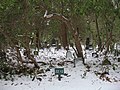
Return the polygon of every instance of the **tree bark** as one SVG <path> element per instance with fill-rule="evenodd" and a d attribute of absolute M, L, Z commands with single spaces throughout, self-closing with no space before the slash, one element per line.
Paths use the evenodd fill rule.
<path fill-rule="evenodd" d="M 21 54 L 19 50 L 19 46 L 18 48 L 15 44 L 15 48 L 17 52 L 17 56 L 19 60 L 20 61 L 22 66 L 23 66 L 23 60 Z"/>
<path fill-rule="evenodd" d="M 61 32 L 60 38 L 61 36 L 62 45 L 64 48 L 65 49 L 69 49 L 68 41 L 67 34 L 67 27 L 65 23 L 63 22 L 61 22 L 61 27 L 60 34 Z M 64 15 L 64 4 L 62 0 L 61 3 L 61 14 Z"/>
<path fill-rule="evenodd" d="M 40 35 L 39 30 L 37 30 L 36 33 L 36 48 L 39 50 L 41 46 L 40 43 L 40 39 L 39 41 Z"/>
<path fill-rule="evenodd" d="M 98 18 L 96 14 L 95 15 L 95 20 L 97 33 L 98 39 L 98 51 L 102 50 L 101 49 L 102 44 L 101 41 L 99 29 L 98 22 Z"/>
<path fill-rule="evenodd" d="M 65 49 L 67 48 L 65 47 L 69 47 L 68 46 L 67 33 L 67 32 L 66 28 L 67 30 L 66 25 L 64 22 L 61 22 L 61 26 L 60 35 L 62 43 L 62 45 L 64 48 Z"/>

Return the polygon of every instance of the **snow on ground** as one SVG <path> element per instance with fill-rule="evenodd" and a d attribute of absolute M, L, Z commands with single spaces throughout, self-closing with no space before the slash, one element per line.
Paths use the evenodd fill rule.
<path fill-rule="evenodd" d="M 78 60 L 76 62 L 76 67 L 73 67 L 73 64 L 68 62 L 67 64 L 66 62 L 64 66 L 60 66 L 62 67 L 66 70 L 63 71 L 67 74 L 65 75 L 61 75 L 61 81 L 58 80 L 58 76 L 56 74 L 55 76 L 54 67 L 51 67 L 50 69 L 51 70 L 47 72 L 42 74 L 39 74 L 36 76 L 42 79 L 42 82 L 35 78 L 34 82 L 33 80 L 32 82 L 33 77 L 32 75 L 32 79 L 30 76 L 21 76 L 23 77 L 16 76 L 14 81 L 8 81 L 0 80 L 0 90 L 67 90 L 65 89 L 70 90 L 120 90 L 120 63 L 117 62 L 117 63 L 112 59 L 111 60 L 113 64 L 116 64 L 118 65 L 114 72 L 111 66 L 108 65 L 104 66 L 98 64 L 101 63 L 102 57 L 98 58 L 93 58 L 91 54 L 92 54 L 92 51 L 86 51 L 87 58 L 85 59 L 87 64 L 90 66 L 90 71 L 87 71 L 87 69 L 82 63 L 82 61 Z M 47 63 L 50 59 L 56 58 L 54 62 L 60 61 L 60 60 L 65 58 L 66 54 L 66 51 L 62 49 L 58 51 L 55 51 L 52 47 L 51 50 L 46 50 L 48 49 L 42 50 L 40 50 L 39 55 L 40 56 L 36 56 L 36 59 L 39 61 L 46 60 Z M 99 78 L 99 74 L 98 76 L 96 75 L 95 74 L 96 71 L 102 72 L 106 67 L 109 67 L 109 73 L 111 73 L 107 76 L 110 78 L 110 82 L 105 80 L 104 78 L 102 79 Z M 45 68 L 48 66 L 43 66 L 40 68 Z M 55 67 L 58 67 L 57 64 Z"/>

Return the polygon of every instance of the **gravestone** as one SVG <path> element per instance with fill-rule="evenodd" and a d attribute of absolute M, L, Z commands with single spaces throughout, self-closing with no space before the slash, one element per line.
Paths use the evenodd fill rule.
<path fill-rule="evenodd" d="M 56 41 L 54 37 L 51 42 L 51 46 L 55 47 L 56 45 Z"/>
<path fill-rule="evenodd" d="M 114 49 L 115 49 L 114 52 L 114 56 L 119 56 L 120 54 L 120 44 L 118 43 L 117 43 Z"/>
<path fill-rule="evenodd" d="M 34 51 L 34 55 L 38 55 L 38 51 Z"/>
<path fill-rule="evenodd" d="M 92 55 L 92 57 L 96 58 L 100 57 L 99 56 L 97 52 L 93 52 Z"/>
<path fill-rule="evenodd" d="M 93 50 L 93 45 L 91 43 L 89 46 L 89 50 Z"/>
<path fill-rule="evenodd" d="M 86 49 L 89 49 L 90 39 L 91 38 L 86 38 Z"/>
<path fill-rule="evenodd" d="M 118 59 L 118 62 L 120 62 L 120 56 Z"/>
<path fill-rule="evenodd" d="M 67 50 L 66 57 L 66 58 L 71 59 L 73 59 L 73 56 L 71 51 Z"/>
<path fill-rule="evenodd" d="M 51 48 L 50 47 L 49 43 L 48 45 L 47 43 L 47 49 Z"/>
<path fill-rule="evenodd" d="M 47 44 L 48 44 L 46 40 L 44 43 L 44 48 L 47 48 Z"/>
<path fill-rule="evenodd" d="M 57 48 L 57 50 L 61 49 L 61 45 L 60 42 L 57 46 L 56 50 Z"/>

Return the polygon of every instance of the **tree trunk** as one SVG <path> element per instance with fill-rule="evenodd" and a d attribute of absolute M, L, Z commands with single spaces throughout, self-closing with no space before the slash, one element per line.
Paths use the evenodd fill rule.
<path fill-rule="evenodd" d="M 82 47 L 80 41 L 79 36 L 77 32 L 77 31 L 72 34 L 74 34 L 75 44 L 77 51 L 77 56 L 82 58 L 83 62 L 84 65 L 85 63 L 85 61 L 84 60 Z"/>
<path fill-rule="evenodd" d="M 61 22 L 61 26 L 60 35 L 62 43 L 62 45 L 64 48 L 64 50 L 67 46 L 68 47 L 67 32 L 66 28 L 67 30 L 66 25 L 64 22 Z"/>
<path fill-rule="evenodd" d="M 61 22 L 61 27 L 60 34 L 62 35 L 60 35 L 62 43 L 62 45 L 64 48 L 65 50 L 66 48 L 69 49 L 68 45 L 67 34 L 67 27 L 65 23 L 63 22 Z M 61 3 L 61 14 L 64 15 L 64 4 L 62 0 Z"/>
<path fill-rule="evenodd" d="M 97 33 L 98 39 L 98 51 L 102 50 L 101 49 L 102 44 L 101 41 L 99 29 L 98 22 L 98 18 L 96 14 L 95 15 L 95 20 Z"/>
<path fill-rule="evenodd" d="M 107 48 L 106 53 L 106 55 L 108 51 L 109 52 L 112 39 L 112 32 L 113 26 L 113 22 L 107 22 L 109 23 L 108 26 L 110 28 L 107 28 L 106 35 L 107 42 L 106 47 Z"/>
<path fill-rule="evenodd" d="M 37 30 L 36 33 L 36 48 L 39 50 L 41 46 L 40 43 L 40 39 L 39 41 L 40 35 L 39 30 Z"/>
<path fill-rule="evenodd" d="M 17 52 L 17 56 L 23 67 L 23 60 L 21 54 L 19 50 L 19 46 L 18 48 L 15 44 L 15 48 Z"/>

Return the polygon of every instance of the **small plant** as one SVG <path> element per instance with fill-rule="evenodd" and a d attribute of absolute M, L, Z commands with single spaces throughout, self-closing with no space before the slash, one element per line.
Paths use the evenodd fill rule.
<path fill-rule="evenodd" d="M 107 56 L 105 56 L 103 61 L 102 64 L 103 65 L 111 65 L 111 62 L 109 61 Z"/>
<path fill-rule="evenodd" d="M 113 64 L 112 67 L 113 70 L 117 70 L 116 69 L 118 66 L 119 65 Z"/>

